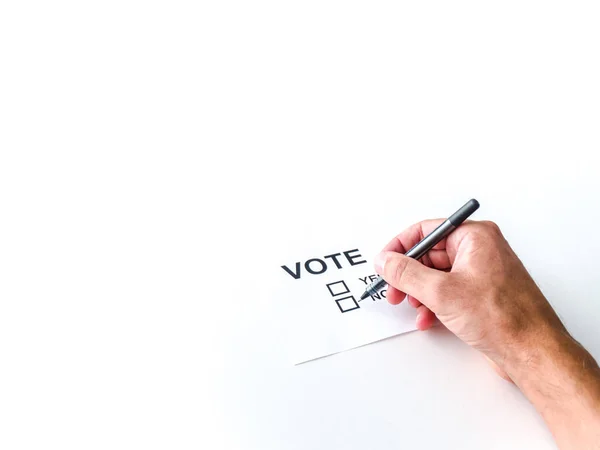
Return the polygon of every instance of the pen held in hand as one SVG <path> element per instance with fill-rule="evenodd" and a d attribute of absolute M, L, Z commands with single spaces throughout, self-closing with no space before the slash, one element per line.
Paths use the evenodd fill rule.
<path fill-rule="evenodd" d="M 418 260 L 453 231 L 477 210 L 480 206 L 477 200 L 471 199 L 463 206 L 427 236 L 408 251 L 404 255 Z M 387 286 L 386 282 L 380 275 L 374 282 L 367 286 L 365 292 L 361 295 L 360 300 L 363 300 L 370 296 L 376 295 Z"/>

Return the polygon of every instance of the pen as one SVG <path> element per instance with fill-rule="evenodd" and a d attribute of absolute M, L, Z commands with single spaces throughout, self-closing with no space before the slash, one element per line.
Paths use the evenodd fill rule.
<path fill-rule="evenodd" d="M 433 231 L 408 251 L 404 255 L 417 260 L 422 257 L 437 244 L 447 236 L 468 218 L 472 214 L 478 209 L 480 205 L 477 200 L 471 199 Z M 369 285 L 359 299 L 363 300 L 370 296 L 375 295 L 387 286 L 386 280 L 379 276 Z"/>

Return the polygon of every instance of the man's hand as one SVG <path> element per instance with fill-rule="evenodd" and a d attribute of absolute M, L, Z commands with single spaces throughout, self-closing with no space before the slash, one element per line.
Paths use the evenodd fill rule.
<path fill-rule="evenodd" d="M 408 297 L 408 302 L 418 310 L 417 327 L 422 330 L 431 327 L 436 317 L 451 331 L 468 344 L 481 352 L 492 361 L 501 375 L 515 383 L 541 412 L 562 448 L 593 449 L 600 448 L 600 370 L 592 357 L 568 333 L 555 312 L 509 245 L 496 225 L 490 222 L 465 222 L 421 259 L 422 263 L 402 255 L 444 221 L 432 220 L 414 225 L 394 238 L 375 259 L 376 270 L 389 284 L 387 298 L 390 303 L 398 304 Z"/>

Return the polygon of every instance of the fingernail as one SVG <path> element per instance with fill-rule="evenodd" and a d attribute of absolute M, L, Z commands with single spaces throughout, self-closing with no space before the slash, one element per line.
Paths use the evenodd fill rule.
<path fill-rule="evenodd" d="M 386 259 L 386 255 L 385 252 L 380 252 L 375 258 L 374 263 L 376 271 L 380 274 L 384 274 L 384 268 Z"/>

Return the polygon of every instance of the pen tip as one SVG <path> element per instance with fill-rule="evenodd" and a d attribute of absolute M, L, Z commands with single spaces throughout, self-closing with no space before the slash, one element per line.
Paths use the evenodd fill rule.
<path fill-rule="evenodd" d="M 368 291 L 367 293 L 366 291 L 361 295 L 360 300 L 363 300 L 367 298 L 368 297 L 369 297 Z"/>

